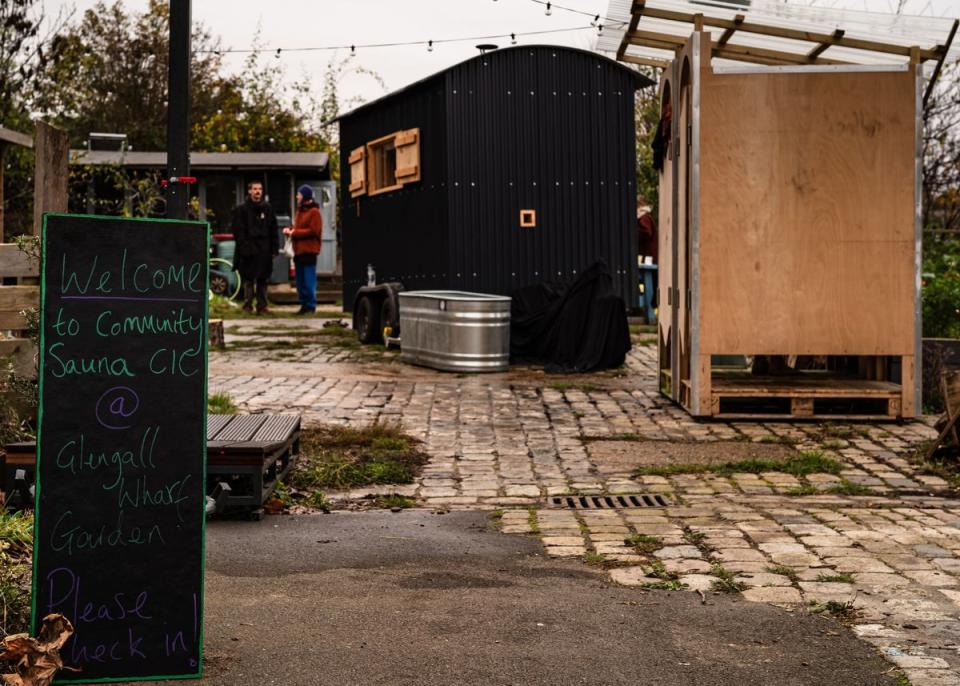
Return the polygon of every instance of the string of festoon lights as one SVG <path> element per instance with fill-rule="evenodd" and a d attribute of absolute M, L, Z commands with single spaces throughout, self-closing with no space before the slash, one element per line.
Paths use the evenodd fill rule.
<path fill-rule="evenodd" d="M 322 46 L 229 48 L 200 51 L 218 55 L 259 53 L 272 54 L 278 59 L 285 53 L 332 51 L 349 50 L 351 55 L 356 55 L 358 50 L 400 47 L 423 46 L 431 53 L 436 45 L 502 39 L 509 39 L 512 46 L 518 44 L 518 38 L 576 31 L 595 30 L 601 35 L 605 25 L 620 28 L 625 27 L 628 23 L 621 20 L 612 20 L 597 14 L 553 3 L 552 0 L 528 0 L 544 7 L 544 14 L 551 17 L 555 9 L 592 18 L 588 26 L 581 25 L 561 28 L 532 31 L 420 40 L 376 43 L 328 45 Z"/>

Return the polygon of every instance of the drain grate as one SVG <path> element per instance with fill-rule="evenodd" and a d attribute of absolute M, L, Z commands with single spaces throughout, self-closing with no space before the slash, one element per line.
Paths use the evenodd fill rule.
<path fill-rule="evenodd" d="M 634 495 L 603 495 L 581 496 L 554 496 L 549 500 L 552 507 L 571 509 L 614 509 L 633 508 L 666 507 L 673 504 L 661 494 L 638 494 Z"/>

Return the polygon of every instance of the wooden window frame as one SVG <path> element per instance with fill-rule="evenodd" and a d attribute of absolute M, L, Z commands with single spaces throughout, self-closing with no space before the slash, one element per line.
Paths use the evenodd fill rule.
<path fill-rule="evenodd" d="M 367 195 L 372 196 L 388 192 L 402 188 L 404 184 L 396 182 L 392 185 L 374 189 L 373 185 L 375 180 L 374 169 L 374 149 L 388 142 L 394 142 L 394 147 L 396 147 L 396 139 L 401 132 L 395 132 L 369 142 L 365 145 L 366 153 L 366 163 Z"/>

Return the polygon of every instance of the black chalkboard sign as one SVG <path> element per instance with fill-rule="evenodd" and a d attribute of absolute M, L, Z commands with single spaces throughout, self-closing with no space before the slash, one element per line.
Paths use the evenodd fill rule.
<path fill-rule="evenodd" d="M 40 406 L 38 431 L 33 592 L 33 629 L 49 612 L 61 612 L 73 622 L 76 631 L 60 652 L 65 664 L 82 671 L 61 673 L 56 683 L 175 678 L 201 676 L 207 357 L 208 227 L 204 223 L 161 220 L 140 220 L 51 214 L 45 216 L 42 243 Z"/>

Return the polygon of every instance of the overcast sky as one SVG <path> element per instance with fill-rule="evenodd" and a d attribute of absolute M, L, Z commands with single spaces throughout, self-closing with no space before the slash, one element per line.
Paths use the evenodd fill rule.
<path fill-rule="evenodd" d="M 531 0 L 268 0 L 193 0 L 193 18 L 221 37 L 225 48 L 246 48 L 252 45 L 258 26 L 265 49 L 319 46 L 421 41 L 418 46 L 358 49 L 355 63 L 380 75 L 391 91 L 474 55 L 476 41 L 435 45 L 432 53 L 425 49 L 428 40 L 575 28 L 583 28 L 537 36 L 516 36 L 519 43 L 552 43 L 592 49 L 597 31 L 589 26 L 592 18 L 556 9 L 547 17 L 544 6 Z M 318 81 L 333 53 L 322 51 L 280 54 L 290 78 L 298 78 L 307 73 L 316 75 Z M 906 13 L 960 18 L 960 0 L 906 0 Z M 367 101 L 384 93 L 375 81 L 363 75 L 348 74 L 341 85 L 344 99 L 357 97 Z M 807 4 L 884 11 L 895 9 L 898 0 L 807 0 Z M 559 4 L 593 14 L 603 14 L 608 0 L 561 0 Z M 45 0 L 48 11 L 72 5 L 78 14 L 96 4 L 95 0 Z M 124 0 L 129 9 L 143 11 L 148 0 Z M 228 56 L 227 68 L 239 69 L 243 56 Z M 491 40 L 501 46 L 510 45 L 509 37 Z"/>

